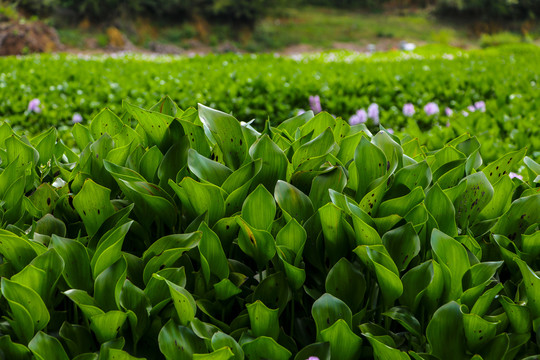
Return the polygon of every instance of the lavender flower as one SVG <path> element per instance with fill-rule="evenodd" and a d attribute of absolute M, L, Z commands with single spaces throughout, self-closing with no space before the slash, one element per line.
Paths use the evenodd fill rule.
<path fill-rule="evenodd" d="M 40 105 L 40 100 L 36 98 L 30 101 L 28 105 L 28 111 L 31 112 L 39 113 L 41 112 Z"/>
<path fill-rule="evenodd" d="M 372 119 L 374 124 L 377 125 L 379 124 L 379 108 L 378 104 L 374 103 L 372 103 L 368 108 L 368 109 L 367 113 L 369 118 Z"/>
<path fill-rule="evenodd" d="M 363 109 L 361 109 L 357 111 L 357 113 L 352 116 L 349 120 L 349 124 L 352 125 L 357 125 L 361 123 L 365 123 L 367 119 L 367 114 L 365 110 Z"/>
<path fill-rule="evenodd" d="M 78 123 L 82 122 L 83 118 L 82 117 L 79 113 L 74 113 L 72 118 L 72 122 L 74 123 Z"/>
<path fill-rule="evenodd" d="M 446 125 L 447 128 L 451 126 L 451 124 L 449 120 L 448 122 L 447 120 Z"/>
<path fill-rule="evenodd" d="M 523 180 L 523 176 L 520 175 L 516 173 L 512 172 L 511 173 L 510 171 L 509 176 L 511 179 L 515 178 L 519 178 L 517 179 Z"/>
<path fill-rule="evenodd" d="M 385 130 L 390 134 L 394 134 L 394 130 L 392 128 L 389 128 Z"/>
<path fill-rule="evenodd" d="M 303 109 L 299 109 L 296 114 L 297 116 L 305 113 L 305 110 Z"/>
<path fill-rule="evenodd" d="M 310 96 L 309 99 L 310 106 L 312 111 L 316 114 L 320 113 L 322 110 L 321 104 L 320 102 L 320 98 L 317 94 L 316 96 Z"/>
<path fill-rule="evenodd" d="M 468 117 L 469 115 L 470 114 L 466 111 L 464 110 L 463 109 L 462 114 L 464 117 Z"/>
<path fill-rule="evenodd" d="M 475 102 L 474 107 L 478 110 L 482 112 L 485 112 L 486 110 L 486 105 L 484 101 L 477 101 L 479 102 Z"/>
<path fill-rule="evenodd" d="M 471 105 L 467 107 L 467 109 L 469 112 L 470 114 L 470 112 L 474 112 L 476 111 L 476 107 L 473 105 Z"/>
<path fill-rule="evenodd" d="M 414 115 L 415 111 L 414 105 L 412 103 L 408 103 L 403 106 L 403 115 L 407 117 L 410 117 Z"/>
<path fill-rule="evenodd" d="M 310 356 L 310 357 L 305 360 L 321 360 L 316 356 Z"/>
<path fill-rule="evenodd" d="M 446 117 L 447 115 L 449 117 L 453 115 L 453 110 L 451 108 L 447 107 L 446 106 L 445 111 Z"/>
<path fill-rule="evenodd" d="M 433 102 L 430 102 L 424 106 L 424 112 L 429 116 L 434 115 L 439 113 L 439 108 L 437 104 Z"/>

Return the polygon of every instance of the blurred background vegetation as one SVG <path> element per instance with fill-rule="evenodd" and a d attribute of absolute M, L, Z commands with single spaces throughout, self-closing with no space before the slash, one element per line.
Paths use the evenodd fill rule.
<path fill-rule="evenodd" d="M 344 43 L 362 46 L 376 42 L 381 50 L 393 48 L 403 40 L 425 43 L 441 43 L 464 47 L 487 46 L 534 40 L 540 36 L 537 19 L 540 14 L 540 0 L 169 0 L 165 1 L 151 0 L 0 0 L 0 21 L 40 20 L 57 29 L 61 43 L 73 48 L 102 49 L 108 47 L 123 48 L 125 42 L 157 52 L 179 52 L 192 48 L 223 52 L 240 50 L 251 51 L 271 51 L 302 44 L 317 48 L 347 47 Z"/>

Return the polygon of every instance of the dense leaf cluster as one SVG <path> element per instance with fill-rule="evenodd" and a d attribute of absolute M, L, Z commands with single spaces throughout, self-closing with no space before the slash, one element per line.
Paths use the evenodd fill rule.
<path fill-rule="evenodd" d="M 363 125 L 351 126 L 325 112 L 315 115 L 310 111 L 259 132 L 228 114 L 200 105 L 183 111 L 167 97 L 148 110 L 124 102 L 125 115 L 121 118 L 106 108 L 87 126 L 77 124 L 72 128 L 80 153 L 75 153 L 58 140 L 54 128 L 30 140 L 16 135 L 5 122 L 0 128 L 1 173 L 0 288 L 0 356 L 6 359 L 135 359 L 306 359 L 312 355 L 324 360 L 375 358 L 410 359 L 515 359 L 540 353 L 534 334 L 538 329 L 540 279 L 535 272 L 539 267 L 540 166 L 519 149 L 485 166 L 480 155 L 480 142 L 470 135 L 459 136 L 433 152 L 420 145 L 417 139 L 395 137 L 382 128 L 374 135 Z M 508 176 L 522 162 L 526 165 L 525 182 Z"/>
<path fill-rule="evenodd" d="M 540 113 L 540 102 L 536 101 L 540 85 L 540 49 L 535 46 L 518 46 L 464 53 L 441 58 L 441 54 L 455 50 L 435 51 L 440 55 L 435 59 L 405 59 L 397 53 L 358 59 L 338 58 L 332 62 L 333 54 L 310 60 L 297 61 L 287 57 L 277 58 L 271 55 L 225 55 L 190 58 L 100 58 L 45 56 L 0 59 L 0 113 L 17 131 L 23 128 L 33 134 L 52 126 L 69 125 L 75 113 L 83 114 L 85 124 L 105 106 L 119 114 L 123 112 L 121 101 L 126 99 L 141 107 L 169 93 L 183 109 L 201 102 L 232 114 L 241 121 L 255 120 L 253 126 L 260 131 L 266 119 L 270 118 L 273 126 L 295 115 L 298 109 L 309 109 L 309 95 L 319 95 L 323 110 L 339 115 L 348 120 L 358 109 L 366 108 L 372 103 L 379 104 L 381 122 L 385 127 L 411 134 L 432 148 L 442 147 L 446 142 L 465 132 L 477 135 L 483 145 L 482 156 L 491 162 L 506 152 L 528 147 L 531 154 L 540 150 L 540 129 L 537 118 Z M 474 113 L 465 118 L 460 111 L 478 101 L 486 101 L 487 113 Z M 421 109 L 429 102 L 436 102 L 441 110 L 440 115 L 428 116 Z M 35 98 L 41 99 L 41 113 L 27 113 L 28 103 Z M 418 112 L 411 118 L 405 117 L 401 111 L 405 103 L 413 103 Z M 453 108 L 454 114 L 451 118 L 444 115 L 445 107 Z"/>

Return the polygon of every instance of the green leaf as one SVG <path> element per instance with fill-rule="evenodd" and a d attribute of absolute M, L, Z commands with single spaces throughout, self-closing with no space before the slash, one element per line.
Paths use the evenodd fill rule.
<path fill-rule="evenodd" d="M 275 200 L 283 211 L 301 223 L 307 221 L 314 211 L 312 203 L 308 196 L 295 187 L 283 181 L 279 180 L 276 185 L 274 195 Z"/>
<path fill-rule="evenodd" d="M 540 222 L 540 211 L 536 210 L 540 208 L 540 194 L 520 198 L 514 201 L 509 208 L 499 219 L 497 223 L 491 231 L 495 234 L 500 234 L 506 236 L 511 240 L 519 239 L 520 235 L 531 225 Z"/>
<path fill-rule="evenodd" d="M 472 351 L 476 352 L 483 348 L 495 337 L 497 330 L 497 323 L 490 322 L 475 314 L 463 313 L 463 325 L 467 342 L 467 347 Z"/>
<path fill-rule="evenodd" d="M 527 306 L 530 310 L 531 314 L 534 320 L 540 316 L 540 277 L 522 260 L 514 257 L 514 260 L 518 266 L 523 278 L 523 283 L 525 288 L 525 292 L 527 296 Z"/>
<path fill-rule="evenodd" d="M 527 149 L 522 149 L 517 151 L 509 153 L 500 158 L 494 162 L 491 163 L 482 170 L 491 184 L 495 185 L 499 181 L 506 175 L 510 173 L 515 167 L 523 158 L 526 155 Z"/>
<path fill-rule="evenodd" d="M 367 192 L 370 184 L 376 179 L 385 175 L 387 170 L 387 160 L 383 151 L 378 147 L 374 145 L 363 136 L 355 152 L 354 160 L 358 177 L 358 185 L 356 191 L 356 200 L 362 199 Z"/>
<path fill-rule="evenodd" d="M 120 294 L 127 275 L 127 264 L 125 259 L 122 257 L 105 269 L 96 277 L 94 285 L 94 295 L 97 305 L 104 311 L 120 309 Z"/>
<path fill-rule="evenodd" d="M 462 180 L 462 183 L 466 181 L 467 185 L 464 195 L 458 199 L 455 203 L 456 218 L 458 226 L 463 229 L 469 225 L 474 223 L 476 218 L 491 200 L 493 197 L 494 191 L 492 186 L 482 171 L 468 176 Z"/>
<path fill-rule="evenodd" d="M 93 315 L 90 319 L 90 328 L 96 336 L 97 340 L 101 343 L 107 342 L 112 340 L 116 338 L 120 328 L 122 327 L 125 322 L 127 318 L 127 314 L 123 312 L 119 311 L 108 311 L 110 312 L 99 314 Z"/>
<path fill-rule="evenodd" d="M 73 205 L 82 219 L 88 234 L 90 236 L 94 235 L 105 220 L 114 213 L 114 208 L 111 203 L 110 198 L 110 190 L 96 183 L 90 179 L 85 181 L 82 189 L 73 199 Z"/>
<path fill-rule="evenodd" d="M 402 226 L 386 232 L 382 238 L 383 245 L 387 248 L 388 252 L 394 261 L 400 271 L 402 271 L 406 269 L 411 261 L 417 256 L 421 248 L 420 239 L 411 223 L 410 222 Z"/>
<path fill-rule="evenodd" d="M 5 335 L 0 337 L 0 348 L 5 359 L 20 360 L 30 360 L 31 356 L 30 350 L 24 345 L 12 342 L 12 341 L 9 335 Z"/>
<path fill-rule="evenodd" d="M 404 290 L 399 302 L 409 307 L 414 313 L 422 301 L 424 302 L 427 308 L 431 310 L 437 308 L 439 300 L 444 288 L 444 279 L 442 270 L 439 264 L 431 260 L 429 260 L 415 267 L 407 272 L 402 278 L 403 288 Z"/>
<path fill-rule="evenodd" d="M 222 348 L 214 351 L 214 352 L 207 354 L 194 354 L 193 359 L 196 360 L 201 360 L 205 359 L 210 360 L 227 360 L 232 359 L 234 358 L 234 354 L 231 350 L 231 349 L 227 347 Z"/>
<path fill-rule="evenodd" d="M 349 262 L 346 258 L 342 258 L 335 264 L 329 272 L 326 278 L 325 285 L 326 292 L 338 298 L 346 303 L 354 314 L 355 313 L 364 306 L 363 301 L 366 290 L 366 281 L 364 276 L 360 270 Z M 355 284 L 354 286 L 350 286 L 350 284 Z"/>
<path fill-rule="evenodd" d="M 93 277 L 96 278 L 100 273 L 120 259 L 122 256 L 121 251 L 124 239 L 134 221 L 129 221 L 120 226 L 112 229 L 103 235 L 98 244 L 95 252 L 90 263 L 93 271 Z"/>
<path fill-rule="evenodd" d="M 200 119 L 205 126 L 210 130 L 223 154 L 225 163 L 229 168 L 236 169 L 240 168 L 244 161 L 247 155 L 247 145 L 240 124 L 233 116 L 207 107 L 198 103 L 198 110 Z"/>
<path fill-rule="evenodd" d="M 310 159 L 322 156 L 328 154 L 332 149 L 334 145 L 334 137 L 332 131 L 328 128 L 314 139 L 304 144 L 298 149 L 295 152 L 292 158 L 292 162 L 293 168 L 296 171 L 304 162 L 308 162 Z"/>
<path fill-rule="evenodd" d="M 247 359 L 254 360 L 263 360 L 268 358 L 269 354 L 271 354 L 273 360 L 289 360 L 291 356 L 291 352 L 284 347 L 278 344 L 274 339 L 267 337 L 259 337 L 255 339 L 255 340 L 243 343 L 242 348 L 244 352 Z"/>
<path fill-rule="evenodd" d="M 13 302 L 23 307 L 31 316 L 34 332 L 41 330 L 46 327 L 50 319 L 49 312 L 40 296 L 33 290 L 14 281 L 9 280 L 5 278 L 1 278 L 1 290 L 2 294 L 8 301 L 14 316 L 18 313 L 18 310 L 14 310 Z M 24 324 L 25 319 L 21 319 L 21 323 Z M 19 321 L 19 318 L 14 320 Z"/>
<path fill-rule="evenodd" d="M 355 334 L 351 329 L 349 324 L 343 319 L 338 319 L 333 325 L 321 331 L 321 337 L 323 341 L 330 343 L 331 355 L 332 359 L 341 359 L 348 360 L 357 359 L 360 353 L 362 343 L 362 339 Z"/>
<path fill-rule="evenodd" d="M 315 343 L 308 345 L 298 352 L 294 359 L 295 360 L 305 360 L 311 357 L 316 357 L 320 360 L 331 360 L 330 343 L 326 342 L 320 343 Z"/>
<path fill-rule="evenodd" d="M 434 229 L 431 236 L 431 245 L 434 253 L 434 257 L 441 266 L 444 274 L 445 292 L 445 298 L 448 300 L 455 300 L 462 294 L 462 278 L 465 273 L 470 267 L 468 255 L 463 245 L 436 229 Z"/>
<path fill-rule="evenodd" d="M 212 335 L 211 341 L 212 349 L 216 350 L 220 349 L 224 347 L 228 347 L 233 352 L 235 360 L 244 360 L 244 353 L 240 345 L 236 342 L 234 338 L 220 331 Z"/>
<path fill-rule="evenodd" d="M 465 335 L 463 327 L 463 316 L 458 303 L 451 301 L 438 309 L 434 314 L 427 327 L 426 332 L 427 339 L 431 347 L 430 353 L 436 356 L 440 359 L 456 360 L 465 358 Z"/>
<path fill-rule="evenodd" d="M 277 341 L 279 332 L 279 322 L 278 318 L 279 314 L 279 309 L 271 309 L 265 306 L 264 303 L 259 300 L 251 304 L 246 305 L 250 320 L 251 328 L 254 336 L 258 337 L 261 336 L 265 336 L 270 337 Z"/>
<path fill-rule="evenodd" d="M 426 194 L 425 204 L 427 209 L 437 222 L 441 231 L 451 236 L 457 236 L 458 232 L 455 217 L 455 209 L 450 199 L 441 188 L 437 182 Z"/>
<path fill-rule="evenodd" d="M 206 347 L 204 341 L 196 336 L 192 330 L 186 326 L 176 325 L 172 319 L 167 322 L 165 326 L 160 330 L 158 340 L 160 350 L 167 360 L 191 360 L 194 353 L 202 353 L 206 351 Z"/>
<path fill-rule="evenodd" d="M 421 333 L 421 327 L 420 323 L 409 309 L 402 307 L 393 307 L 382 314 L 396 321 L 402 325 L 405 329 L 415 336 L 421 338 L 422 334 Z"/>
<path fill-rule="evenodd" d="M 28 345 L 28 347 L 32 352 L 37 359 L 42 360 L 69 360 L 67 355 L 59 340 L 40 331 L 33 338 Z"/>
<path fill-rule="evenodd" d="M 250 225 L 256 229 L 263 230 L 269 230 L 269 229 L 273 222 L 276 214 L 276 205 L 272 194 L 261 185 L 259 185 L 245 200 L 242 207 L 242 218 Z"/>
<path fill-rule="evenodd" d="M 173 122 L 174 118 L 170 116 L 157 112 L 151 111 L 132 105 L 126 101 L 123 101 L 123 106 L 129 114 L 133 116 L 144 130 L 149 139 L 162 150 L 166 150 L 167 146 L 165 142 L 169 126 Z"/>
<path fill-rule="evenodd" d="M 196 151 L 192 149 L 189 149 L 188 154 L 188 166 L 191 172 L 197 176 L 198 178 L 209 182 L 220 187 L 226 179 L 233 173 L 233 171 L 218 162 L 209 159 L 201 155 Z"/>
<path fill-rule="evenodd" d="M 264 185 L 268 191 L 273 192 L 277 181 L 286 179 L 287 170 L 289 162 L 286 156 L 280 148 L 264 133 L 249 149 L 249 154 L 254 160 L 258 159 L 262 159 L 262 166 L 260 171 L 254 181 L 255 184 L 260 183 Z"/>
<path fill-rule="evenodd" d="M 411 358 L 406 353 L 392 347 L 391 347 L 384 343 L 378 340 L 376 337 L 368 333 L 363 334 L 368 340 L 373 348 L 373 352 L 377 359 L 390 359 L 407 360 Z"/>
<path fill-rule="evenodd" d="M 185 326 L 192 320 L 194 319 L 197 310 L 197 306 L 193 297 L 187 290 L 173 283 L 166 279 L 163 279 L 169 287 L 171 297 L 179 319 L 181 324 Z"/>
<path fill-rule="evenodd" d="M 318 209 L 331 201 L 329 193 L 329 188 L 340 193 L 342 192 L 346 185 L 347 180 L 345 172 L 341 166 L 337 166 L 328 172 L 316 176 L 313 180 L 309 196 L 313 204 L 314 209 Z"/>
<path fill-rule="evenodd" d="M 90 263 L 86 248 L 78 241 L 65 238 L 53 235 L 51 239 L 51 245 L 63 259 L 65 265 L 62 273 L 67 284 L 72 288 L 88 291 L 92 289 L 92 280 Z"/>
<path fill-rule="evenodd" d="M 241 231 L 238 238 L 238 244 L 241 250 L 256 261 L 259 268 L 263 268 L 270 259 L 275 256 L 276 250 L 274 239 L 270 233 L 264 230 L 259 230 L 252 227 L 241 218 L 237 218 L 237 222 L 240 227 Z"/>
<path fill-rule="evenodd" d="M 316 325 L 317 337 L 317 341 L 322 341 L 322 331 L 327 329 L 340 319 L 344 320 L 346 325 L 350 328 L 352 325 L 352 313 L 349 307 L 344 302 L 330 294 L 326 293 L 316 300 L 312 307 L 311 313 Z"/>
<path fill-rule="evenodd" d="M 169 184 L 178 196 L 182 204 L 190 213 L 191 217 L 196 217 L 208 211 L 209 223 L 213 225 L 218 220 L 224 216 L 225 212 L 225 203 L 223 199 L 223 190 L 215 185 L 209 184 L 203 184 L 186 177 L 178 185 L 171 180 L 169 180 Z"/>
<path fill-rule="evenodd" d="M 209 270 L 221 279 L 229 278 L 229 271 L 227 259 L 222 247 L 219 237 L 210 229 L 206 223 L 202 223 L 198 230 L 202 232 L 202 236 L 198 246 L 199 248 L 200 254 L 211 266 Z M 209 282 L 210 273 L 204 275 Z M 202 271 L 205 271 L 204 267 Z"/>
<path fill-rule="evenodd" d="M 14 267 L 16 271 L 20 271 L 36 257 L 38 253 L 37 247 L 29 241 L 14 234 L 6 230 L 0 229 L 0 254 L 2 254 L 3 258 L 8 260 Z"/>

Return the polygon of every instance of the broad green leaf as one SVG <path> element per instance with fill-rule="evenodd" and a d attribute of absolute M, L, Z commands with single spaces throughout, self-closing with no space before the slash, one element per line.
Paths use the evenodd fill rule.
<path fill-rule="evenodd" d="M 20 237 L 7 230 L 0 229 L 0 254 L 12 264 L 17 271 L 21 270 L 37 256 L 39 250 L 36 249 L 36 245 L 33 245 L 30 241 Z"/>
<path fill-rule="evenodd" d="M 73 199 L 73 205 L 82 219 L 88 234 L 92 237 L 104 221 L 114 213 L 114 208 L 111 203 L 110 198 L 110 190 L 96 183 L 89 178 L 84 184 L 82 189 Z"/>
<path fill-rule="evenodd" d="M 345 302 L 354 313 L 355 313 L 363 307 L 363 301 L 366 290 L 366 281 L 364 276 L 360 270 L 349 262 L 346 258 L 342 258 L 335 264 L 329 272 L 326 278 L 325 285 L 326 292 L 336 297 Z M 349 285 L 354 284 L 354 286 Z"/>
<path fill-rule="evenodd" d="M 198 103 L 198 110 L 200 119 L 205 126 L 211 131 L 224 156 L 225 165 L 234 170 L 239 168 L 243 164 L 247 154 L 247 145 L 240 124 L 233 116 L 207 107 Z"/>
<path fill-rule="evenodd" d="M 271 309 L 264 305 L 264 303 L 259 300 L 251 304 L 246 305 L 250 320 L 251 328 L 254 336 L 258 337 L 261 336 L 266 336 L 277 340 L 279 333 L 279 322 L 278 318 L 279 314 L 279 309 Z"/>
<path fill-rule="evenodd" d="M 500 217 L 498 222 L 492 230 L 493 234 L 500 234 L 506 236 L 511 240 L 519 239 L 522 233 L 531 225 L 540 222 L 540 211 L 536 210 L 540 208 L 540 194 L 537 194 L 517 199 L 513 202 L 508 210 Z"/>
<path fill-rule="evenodd" d="M 523 278 L 523 283 L 525 288 L 525 292 L 527 296 L 527 306 L 530 310 L 531 314 L 534 320 L 540 316 L 540 278 L 523 260 L 516 258 L 513 259 L 517 264 L 519 268 Z"/>
<path fill-rule="evenodd" d="M 173 122 L 174 118 L 158 112 L 151 111 L 132 105 L 126 101 L 124 101 L 123 106 L 138 122 L 145 132 L 147 136 L 151 139 L 152 143 L 160 147 L 161 151 L 167 148 L 165 142 L 169 125 Z"/>
<path fill-rule="evenodd" d="M 95 315 L 90 318 L 90 328 L 94 333 L 98 341 L 102 343 L 115 339 L 120 329 L 125 322 L 127 318 L 127 314 L 123 312 L 119 311 L 111 311 L 104 313 Z"/>
<path fill-rule="evenodd" d="M 382 238 L 383 245 L 387 248 L 388 252 L 398 267 L 401 272 L 406 269 L 411 261 L 417 256 L 421 249 L 420 239 L 411 223 L 408 223 L 402 226 L 386 232 Z"/>
<path fill-rule="evenodd" d="M 434 229 L 431 236 L 431 246 L 433 250 L 435 259 L 441 266 L 444 274 L 445 292 L 445 298 L 448 300 L 455 300 L 462 294 L 462 278 L 465 273 L 470 267 L 469 259 L 466 250 L 460 243 L 438 230 Z"/>
<path fill-rule="evenodd" d="M 354 160 L 358 177 L 358 186 L 356 190 L 356 200 L 358 201 L 364 197 L 368 191 L 369 185 L 376 179 L 385 175 L 387 170 L 388 165 L 386 157 L 383 151 L 368 140 L 364 138 L 362 138 L 355 152 Z"/>
<path fill-rule="evenodd" d="M 395 348 L 391 347 L 384 343 L 380 341 L 373 335 L 368 333 L 363 334 L 368 340 L 373 348 L 373 352 L 376 357 L 374 358 L 383 359 L 388 359 L 407 360 L 411 358 L 406 353 L 401 351 Z"/>
<path fill-rule="evenodd" d="M 25 346 L 21 344 L 12 341 L 9 335 L 5 335 L 0 337 L 0 348 L 5 359 L 20 360 L 30 360 L 31 356 L 30 350 Z"/>
<path fill-rule="evenodd" d="M 259 185 L 252 193 L 248 195 L 243 204 L 242 209 L 242 218 L 249 224 L 256 229 L 263 230 L 268 230 L 273 222 L 276 214 L 276 205 L 272 194 L 261 185 Z"/>
<path fill-rule="evenodd" d="M 51 245 L 63 259 L 65 265 L 64 267 L 63 274 L 64 278 L 69 286 L 74 289 L 79 289 L 89 291 L 92 287 L 92 280 L 90 263 L 86 248 L 79 241 L 65 238 L 53 235 L 51 239 Z"/>
<path fill-rule="evenodd" d="M 352 247 L 347 238 L 344 227 L 344 215 L 341 209 L 331 203 L 328 203 L 318 210 L 324 238 L 325 252 L 330 261 L 330 264 L 335 264 L 341 258 L 349 254 Z"/>
<path fill-rule="evenodd" d="M 271 234 L 264 230 L 259 230 L 252 227 L 241 218 L 237 218 L 237 222 L 241 230 L 238 240 L 238 244 L 241 250 L 256 261 L 259 268 L 263 268 L 266 264 L 276 253 L 275 241 Z"/>
<path fill-rule="evenodd" d="M 12 307 L 17 306 L 11 304 L 15 303 L 23 307 L 31 316 L 34 332 L 41 330 L 46 327 L 49 322 L 50 318 L 49 312 L 40 296 L 33 290 L 25 286 L 2 277 L 1 282 L 1 290 L 2 294 L 8 301 L 14 315 L 18 312 Z M 24 324 L 25 320 L 20 320 Z"/>
<path fill-rule="evenodd" d="M 403 288 L 404 290 L 399 302 L 409 307 L 414 313 L 422 301 L 428 309 L 435 309 L 437 306 L 444 288 L 444 282 L 443 273 L 439 264 L 431 260 L 429 260 L 415 267 L 407 272 L 402 278 Z"/>
<path fill-rule="evenodd" d="M 360 353 L 362 343 L 362 339 L 353 332 L 345 320 L 339 318 L 333 325 L 321 331 L 321 337 L 324 342 L 330 342 L 331 358 L 340 359 L 348 360 L 357 359 Z"/>
<path fill-rule="evenodd" d="M 127 264 L 125 259 L 122 257 L 105 269 L 96 277 L 94 285 L 94 296 L 97 304 L 103 311 L 116 310 L 120 309 L 120 296 L 125 279 L 127 275 Z"/>
<path fill-rule="evenodd" d="M 214 352 L 207 354 L 194 354 L 193 359 L 196 360 L 227 360 L 232 359 L 234 358 L 234 354 L 231 350 L 231 349 L 227 347 L 222 348 L 214 351 Z"/>
<path fill-rule="evenodd" d="M 441 359 L 457 360 L 465 358 L 465 350 L 466 342 L 463 324 L 463 316 L 458 303 L 451 301 L 439 308 L 435 313 L 427 326 L 426 333 L 427 339 L 432 348 L 430 353 Z"/>
<path fill-rule="evenodd" d="M 341 166 L 337 166 L 330 171 L 316 176 L 313 180 L 309 195 L 315 209 L 318 209 L 331 201 L 329 193 L 329 188 L 340 193 L 342 192 L 346 185 L 347 180 L 345 172 Z"/>
<path fill-rule="evenodd" d="M 412 312 L 408 309 L 404 307 L 393 307 L 382 314 L 396 321 L 401 324 L 404 328 L 412 334 L 420 338 L 422 336 L 421 331 L 421 327 L 420 323 L 414 316 Z"/>
<path fill-rule="evenodd" d="M 456 219 L 457 223 L 460 228 L 465 229 L 469 224 L 473 224 L 476 218 L 491 200 L 493 197 L 494 191 L 492 186 L 482 171 L 468 176 L 461 181 L 467 181 L 467 187 L 463 196 L 458 199 L 455 203 Z"/>
<path fill-rule="evenodd" d="M 171 319 L 163 327 L 159 333 L 158 341 L 160 350 L 167 360 L 188 360 L 192 359 L 194 353 L 202 353 L 206 351 L 206 347 L 204 341 L 196 336 L 194 332 L 189 327 L 178 325 Z"/>
<path fill-rule="evenodd" d="M 437 182 L 426 194 L 425 205 L 427 209 L 437 222 L 441 231 L 451 236 L 456 236 L 458 232 L 456 224 L 455 209 L 450 199 L 441 188 Z"/>
<path fill-rule="evenodd" d="M 283 211 L 301 223 L 307 221 L 314 211 L 313 206 L 309 197 L 295 187 L 283 181 L 279 180 L 276 185 L 274 195 L 275 200 Z"/>
<path fill-rule="evenodd" d="M 326 293 L 316 300 L 312 307 L 311 313 L 316 325 L 317 337 L 317 341 L 322 341 L 322 331 L 327 329 L 340 319 L 344 320 L 346 325 L 350 328 L 352 325 L 352 313 L 349 307 L 344 302 L 330 294 Z"/>
<path fill-rule="evenodd" d="M 208 269 L 222 280 L 229 277 L 229 271 L 227 259 L 222 247 L 220 240 L 216 234 L 210 229 L 206 223 L 202 223 L 198 230 L 202 232 L 202 236 L 198 246 L 201 256 L 212 266 Z M 208 283 L 210 274 L 204 274 Z M 202 271 L 205 271 L 204 267 Z"/>
<path fill-rule="evenodd" d="M 244 353 L 240 345 L 236 342 L 234 338 L 220 331 L 212 335 L 211 341 L 211 345 L 214 350 L 217 350 L 226 347 L 230 348 L 234 355 L 235 360 L 244 360 Z"/>
<path fill-rule="evenodd" d="M 216 186 L 211 184 L 206 184 L 200 183 L 190 178 L 184 178 L 178 185 L 171 180 L 169 180 L 169 184 L 178 196 L 183 206 L 190 212 L 192 217 L 196 217 L 208 211 L 209 221 L 212 225 L 218 220 L 224 216 L 225 212 L 225 203 L 223 197 L 223 190 Z"/>
<path fill-rule="evenodd" d="M 112 229 L 103 235 L 98 244 L 95 252 L 90 263 L 93 271 L 93 277 L 96 278 L 100 273 L 113 264 L 122 257 L 121 251 L 124 239 L 134 221 L 130 221 L 122 225 Z"/>
<path fill-rule="evenodd" d="M 37 359 L 42 360 L 69 360 L 67 355 L 59 340 L 51 336 L 39 331 L 30 342 L 28 345 L 28 347 L 32 352 Z"/>
<path fill-rule="evenodd" d="M 262 360 L 267 359 L 270 353 L 273 360 L 289 360 L 291 356 L 291 352 L 284 347 L 280 345 L 273 339 L 269 337 L 259 337 L 255 339 L 255 340 L 243 343 L 242 348 L 244 352 L 247 359 L 254 360 Z"/>
<path fill-rule="evenodd" d="M 323 132 L 312 140 L 304 144 L 297 150 L 295 152 L 292 158 L 292 164 L 295 171 L 305 162 L 307 163 L 310 159 L 322 156 L 328 154 L 332 149 L 334 145 L 334 137 L 332 131 L 328 128 Z"/>
<path fill-rule="evenodd" d="M 314 343 L 307 346 L 298 352 L 294 359 L 295 360 L 305 360 L 314 357 L 318 358 L 320 360 L 331 360 L 330 343 L 326 342 L 322 342 L 320 343 Z"/>
<path fill-rule="evenodd" d="M 264 185 L 268 191 L 273 192 L 277 181 L 286 179 L 287 169 L 289 162 L 286 156 L 280 148 L 264 133 L 250 148 L 249 151 L 250 156 L 254 159 L 262 159 L 262 166 L 259 173 L 254 180 L 255 184 L 260 183 Z"/>
<path fill-rule="evenodd" d="M 482 170 L 488 179 L 493 185 L 497 183 L 505 175 L 509 174 L 522 159 L 526 155 L 527 149 L 524 149 L 513 152 L 507 154 L 495 161 L 491 163 Z"/>
<path fill-rule="evenodd" d="M 191 148 L 188 152 L 188 166 L 191 172 L 197 176 L 198 178 L 209 182 L 220 187 L 226 179 L 234 172 L 224 165 L 220 163 L 207 158 L 201 155 L 196 151 Z"/>

